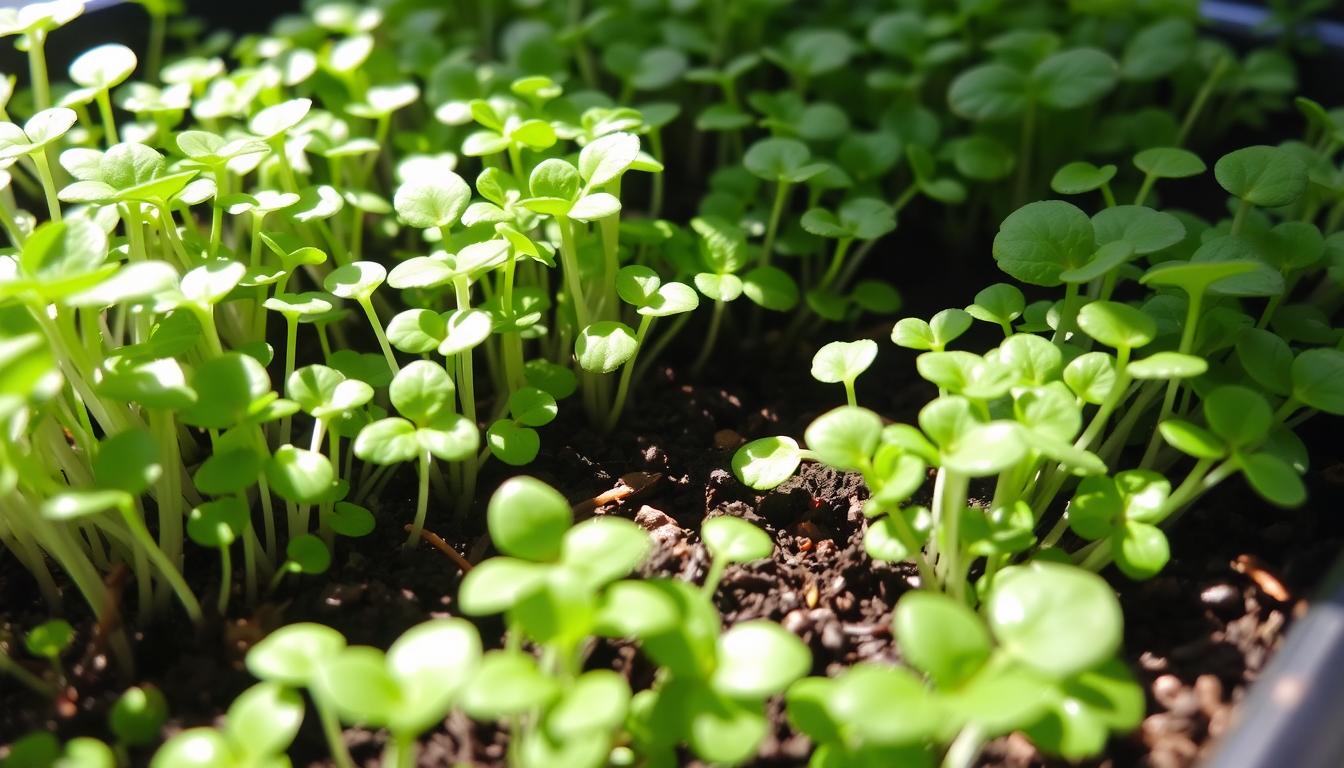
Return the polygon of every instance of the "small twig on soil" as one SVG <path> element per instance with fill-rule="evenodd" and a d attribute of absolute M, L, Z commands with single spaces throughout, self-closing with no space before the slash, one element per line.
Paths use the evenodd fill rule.
<path fill-rule="evenodd" d="M 621 476 L 616 487 L 591 498 L 579 502 L 573 505 L 572 510 L 576 517 L 585 517 L 591 515 L 596 508 L 624 500 L 642 492 L 651 487 L 662 479 L 661 473 L 632 472 Z"/>
<path fill-rule="evenodd" d="M 448 557 L 465 573 L 473 569 L 473 565 L 442 538 L 430 531 L 422 529 L 419 534 L 423 540 L 429 543 Z M 403 527 L 408 533 L 413 529 L 412 525 L 408 524 Z"/>
<path fill-rule="evenodd" d="M 105 580 L 107 609 L 102 618 L 94 627 L 90 642 L 78 665 L 88 670 L 95 658 L 104 652 L 108 637 L 121 626 L 121 615 L 120 608 L 125 585 L 131 572 L 124 563 L 119 563 L 109 574 Z"/>
<path fill-rule="evenodd" d="M 1249 577 L 1264 594 L 1281 603 L 1289 603 L 1292 599 L 1291 594 L 1279 578 L 1269 571 L 1263 562 L 1254 555 L 1242 554 L 1235 558 L 1230 565 L 1232 569 Z"/>

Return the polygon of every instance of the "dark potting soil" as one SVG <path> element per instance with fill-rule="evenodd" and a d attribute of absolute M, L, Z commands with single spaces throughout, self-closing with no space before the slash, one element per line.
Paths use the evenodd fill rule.
<path fill-rule="evenodd" d="M 771 560 L 728 570 L 716 597 L 726 625 L 758 617 L 778 621 L 812 648 L 815 674 L 832 674 L 860 660 L 897 660 L 889 627 L 892 607 L 916 577 L 911 567 L 873 563 L 862 549 L 861 479 L 809 463 L 794 479 L 767 495 L 742 487 L 727 468 L 732 452 L 742 441 L 769 434 L 799 435 L 816 415 L 843 402 L 842 390 L 807 379 L 806 364 L 782 365 L 750 349 L 719 354 L 725 365 L 701 378 L 726 382 L 721 386 L 689 385 L 670 369 L 654 370 L 616 433 L 604 437 L 588 429 L 574 406 L 542 431 L 542 453 L 526 471 L 557 487 L 575 504 L 578 513 L 628 516 L 650 530 L 657 547 L 644 573 L 700 580 L 708 563 L 697 533 L 704 518 L 729 513 L 762 526 L 778 543 Z M 1164 768 L 1192 765 L 1228 726 L 1237 705 L 1344 542 L 1344 524 L 1331 511 L 1344 496 L 1344 457 L 1332 451 L 1328 423 L 1307 428 L 1316 463 L 1308 477 L 1312 501 L 1299 511 L 1274 510 L 1234 479 L 1201 501 L 1171 532 L 1173 561 L 1158 578 L 1138 584 L 1108 572 L 1126 610 L 1126 657 L 1148 690 L 1149 714 L 1136 733 L 1114 739 L 1099 766 L 1149 765 Z M 343 631 L 351 643 L 386 647 L 404 630 L 431 617 L 453 614 L 460 572 L 452 560 L 426 544 L 404 552 L 402 525 L 411 519 L 414 502 L 413 472 L 407 471 L 370 504 L 381 523 L 366 539 L 340 542 L 332 570 L 320 577 L 291 577 L 273 599 L 247 614 L 239 599 L 228 621 L 216 620 L 197 634 L 178 614 L 134 634 L 136 672 L 122 680 L 95 641 L 92 620 L 76 621 L 80 641 L 67 657 L 73 685 L 57 702 L 45 702 L 8 681 L 0 687 L 0 746 L 34 729 L 107 738 L 106 712 L 127 684 L 153 684 L 163 690 L 173 714 L 165 733 L 217 721 L 232 698 L 254 682 L 241 665 L 247 647 L 278 625 L 317 620 Z M 422 740 L 420 766 L 504 765 L 504 734 L 455 714 Z M 860 380 L 860 401 L 896 420 L 910 421 L 929 394 L 902 352 L 887 346 L 876 368 Z M 48 617 L 30 577 L 8 559 L 0 563 L 0 630 L 17 635 Z M 465 530 L 453 529 L 448 514 L 431 509 L 429 526 L 474 563 L 492 554 L 481 524 L 487 491 L 513 472 L 493 461 L 483 471 L 478 509 Z M 804 765 L 811 745 L 787 727 L 780 701 L 769 704 L 775 727 L 761 748 L 758 766 Z M 595 648 L 589 661 L 628 673 L 636 685 L 647 685 L 651 671 L 629 644 L 603 644 Z M 982 765 L 1017 767 L 1047 765 L 1025 739 L 1009 736 L 987 746 Z M 328 766 L 315 718 L 309 717 L 291 753 L 297 766 Z M 219 581 L 213 556 L 192 550 L 188 575 L 206 604 Z M 352 727 L 344 735 L 358 761 L 377 766 L 383 735 Z M 503 625 L 494 618 L 479 623 L 486 643 L 498 642 Z M 71 597 L 71 617 L 88 616 Z M 869 329 L 879 338 L 890 329 L 885 325 Z"/>

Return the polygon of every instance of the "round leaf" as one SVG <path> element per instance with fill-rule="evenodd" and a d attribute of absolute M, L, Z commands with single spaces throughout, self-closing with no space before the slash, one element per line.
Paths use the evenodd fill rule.
<path fill-rule="evenodd" d="M 1082 307 L 1077 316 L 1078 326 L 1092 338 L 1112 348 L 1128 350 L 1144 346 L 1153 340 L 1157 331 L 1156 323 L 1141 311 L 1123 303 L 1107 301 L 1094 301 Z"/>
<path fill-rule="evenodd" d="M 581 331 L 575 342 L 575 353 L 581 367 L 586 371 L 603 374 L 615 371 L 635 356 L 638 350 L 639 343 L 634 332 L 625 324 L 614 321 L 599 321 L 588 326 Z"/>
<path fill-rule="evenodd" d="M 558 683 L 539 669 L 535 660 L 530 655 L 511 651 L 492 651 L 483 656 L 477 672 L 465 688 L 462 698 L 462 707 L 471 717 L 483 720 L 494 720 L 522 714 L 544 705 L 560 694 Z"/>
<path fill-rule="evenodd" d="M 986 613 L 994 635 L 1005 652 L 1029 667 L 1053 677 L 1067 677 L 1095 667 L 1113 656 L 1120 646 L 1123 620 L 1118 601 L 1108 584 L 1096 574 L 1063 564 L 1048 562 L 1035 562 L 1027 565 L 1006 568 L 997 576 L 986 606 Z"/>
<path fill-rule="evenodd" d="M 442 365 L 425 360 L 417 360 L 402 368 L 393 379 L 389 387 L 389 396 L 393 405 L 400 414 L 420 426 L 426 425 L 442 412 L 452 410 L 454 402 L 455 385 Z"/>
<path fill-rule="evenodd" d="M 1042 201 L 1029 204 L 1017 210 L 1002 223 L 993 243 L 993 254 L 1000 268 L 1012 277 L 1029 284 L 1051 287 L 1061 284 L 1060 273 L 1084 265 L 1095 251 L 1095 239 L 1092 225 L 1086 214 L 1075 206 L 1061 201 Z"/>
<path fill-rule="evenodd" d="M 1344 353 L 1336 349 L 1318 348 L 1305 351 L 1294 358 L 1291 369 L 1292 396 L 1305 405 L 1335 415 L 1344 414 Z"/>
<path fill-rule="evenodd" d="M 770 490 L 787 480 L 796 471 L 802 457 L 797 442 L 788 437 L 778 436 L 758 439 L 741 446 L 734 454 L 731 464 L 734 474 L 741 482 L 756 490 Z"/>
<path fill-rule="evenodd" d="M 215 729 L 202 727 L 189 729 L 179 733 L 170 739 L 156 751 L 150 763 L 150 768 L 232 768 L 236 763 L 237 758 L 229 742 L 223 734 Z"/>
<path fill-rule="evenodd" d="M 536 430 L 508 419 L 496 420 L 488 429 L 486 439 L 491 454 L 504 463 L 513 466 L 524 466 L 536 458 L 540 448 L 540 438 Z"/>
<path fill-rule="evenodd" d="M 877 414 L 865 409 L 845 406 L 831 411 L 819 417 L 811 423 L 805 432 L 805 440 L 809 450 L 813 452 L 820 461 L 843 471 L 859 471 L 866 467 L 878 444 L 882 429 L 881 419 Z"/>
<path fill-rule="evenodd" d="M 766 532 L 758 527 L 742 519 L 728 515 L 723 515 L 704 521 L 701 530 L 701 536 L 712 558 L 732 563 L 741 563 L 763 559 L 770 556 L 774 548 L 774 543 Z"/>
<path fill-rule="evenodd" d="M 306 504 L 315 504 L 327 499 L 336 480 L 335 471 L 326 455 L 289 445 L 279 448 L 267 463 L 265 470 L 266 476 L 272 490 L 289 501 Z"/>
<path fill-rule="evenodd" d="M 265 758 L 286 752 L 296 735 L 303 720 L 305 707 L 303 699 L 297 692 L 273 682 L 264 682 L 252 686 L 236 698 L 229 707 L 225 719 L 224 733 L 240 751 L 258 758 Z"/>
<path fill-rule="evenodd" d="M 342 501 L 335 503 L 327 521 L 331 528 L 336 534 L 351 538 L 356 538 L 365 536 L 372 532 L 375 526 L 375 518 L 369 510 L 361 506 L 348 502 Z"/>
<path fill-rule="evenodd" d="M 641 564 L 651 549 L 651 541 L 648 533 L 638 525 L 622 518 L 602 516 L 577 524 L 565 534 L 562 547 L 561 561 L 575 571 L 582 574 L 593 587 L 600 587 L 627 575 Z"/>
<path fill-rule="evenodd" d="M 1260 452 L 1240 457 L 1239 462 L 1241 470 L 1249 483 L 1259 495 L 1274 504 L 1284 507 L 1299 507 L 1306 499 L 1306 489 L 1296 469 L 1281 458 L 1268 452 Z"/>
<path fill-rule="evenodd" d="M 1166 536 L 1158 527 L 1140 522 L 1126 521 L 1120 533 L 1118 546 L 1115 550 L 1116 566 L 1129 578 L 1139 580 L 1150 578 L 1160 572 L 1170 558 L 1170 550 Z"/>
<path fill-rule="evenodd" d="M 118 698 L 108 715 L 108 726 L 119 742 L 134 747 L 145 746 L 159 741 L 161 729 L 168 716 L 168 707 L 165 697 L 159 689 L 150 685 L 130 687 Z"/>
<path fill-rule="evenodd" d="M 321 661 L 335 655 L 346 646 L 345 638 L 337 631 L 324 625 L 312 623 L 297 623 L 281 627 L 265 637 L 248 651 L 245 661 L 248 671 L 259 679 L 278 682 L 297 687 L 307 687 Z"/>
<path fill-rule="evenodd" d="M 423 229 L 452 226 L 459 220 L 471 200 L 471 190 L 465 181 L 455 173 L 448 172 L 433 179 L 417 178 L 406 182 L 398 187 L 394 195 L 393 205 L 399 216 L 411 226 Z"/>
<path fill-rule="evenodd" d="M 249 524 L 248 509 L 245 502 L 238 495 L 206 502 L 192 510 L 187 520 L 187 532 L 191 539 L 202 546 L 217 548 L 226 547 L 233 543 Z"/>
<path fill-rule="evenodd" d="M 286 548 L 286 567 L 292 571 L 312 575 L 320 574 L 327 571 L 331 563 L 331 554 L 321 539 L 311 534 L 303 534 L 290 540 Z"/>
<path fill-rule="evenodd" d="M 1261 395 L 1246 387 L 1230 385 L 1220 387 L 1208 393 L 1203 402 L 1203 411 L 1210 430 L 1234 447 L 1250 447 L 1258 444 L 1266 438 L 1273 423 L 1273 415 L 1269 405 Z"/>
<path fill-rule="evenodd" d="M 624 132 L 616 132 L 598 138 L 590 142 L 580 151 L 578 167 L 580 174 L 590 187 L 600 187 L 617 178 L 628 169 L 638 155 L 640 148 L 639 138 L 635 134 Z"/>
<path fill-rule="evenodd" d="M 572 523 L 572 508 L 560 493 L 544 483 L 528 476 L 518 476 L 505 481 L 490 499 L 487 510 L 487 523 L 493 543 L 504 554 L 539 562 L 553 561 L 561 555 L 563 535 Z"/>
<path fill-rule="evenodd" d="M 989 657 L 992 647 L 990 636 L 982 620 L 970 609 L 946 595 L 918 589 L 905 594 L 898 602 L 893 618 L 893 630 L 903 657 L 908 663 L 927 674 L 941 687 L 955 687 L 976 673 Z"/>
<path fill-rule="evenodd" d="M 813 378 L 825 383 L 852 382 L 872 364 L 876 357 L 878 350 L 877 344 L 869 338 L 851 342 L 836 341 L 826 344 L 813 357 L 811 371 Z"/>
<path fill-rule="evenodd" d="M 328 274 L 324 281 L 324 290 L 340 298 L 363 300 L 368 299 L 377 287 L 385 281 L 387 274 L 386 270 L 382 265 L 368 261 L 357 261 L 339 267 Z"/>
<path fill-rule="evenodd" d="M 760 620 L 737 623 L 718 639 L 718 665 L 711 681 L 712 688 L 723 694 L 742 698 L 759 699 L 780 693 L 791 683 L 807 674 L 811 667 L 811 655 L 807 646 L 793 634 L 774 622 Z"/>
<path fill-rule="evenodd" d="M 1232 195 L 1252 204 L 1263 207 L 1278 207 L 1291 204 L 1301 197 L 1307 187 L 1307 169 L 1293 153 L 1278 147 L 1256 145 L 1231 152 L 1218 160 L 1214 169 L 1215 177 L 1220 185 Z"/>

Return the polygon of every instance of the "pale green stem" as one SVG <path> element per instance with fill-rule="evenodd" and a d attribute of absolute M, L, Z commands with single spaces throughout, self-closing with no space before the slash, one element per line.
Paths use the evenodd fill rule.
<path fill-rule="evenodd" d="M 232 572 L 232 560 L 229 545 L 220 546 L 221 568 L 221 582 L 217 605 L 217 612 L 220 617 L 226 617 L 231 594 Z"/>
<path fill-rule="evenodd" d="M 99 91 L 95 98 L 104 129 L 107 147 L 119 142 L 117 129 L 108 91 L 104 89 Z"/>
<path fill-rule="evenodd" d="M 858 407 L 855 389 L 855 379 L 845 379 L 843 383 L 846 393 L 847 404 L 851 407 Z"/>
<path fill-rule="evenodd" d="M 835 247 L 831 261 L 818 286 L 818 290 L 825 290 L 829 288 L 839 273 L 844 262 L 844 258 L 848 249 L 853 242 L 853 238 L 846 237 L 838 240 Z"/>
<path fill-rule="evenodd" d="M 202 611 L 199 603 L 179 571 L 162 549 L 157 546 L 143 522 L 130 505 L 119 508 L 124 520 L 132 536 L 144 550 L 147 556 L 160 572 L 178 598 L 192 622 L 198 625 L 202 622 Z"/>
<path fill-rule="evenodd" d="M 388 768 L 414 768 L 416 740 L 403 733 L 392 733 L 389 738 L 384 750 L 382 765 Z"/>
<path fill-rule="evenodd" d="M 762 247 L 760 262 L 761 266 L 768 266 L 771 260 L 774 243 L 791 186 L 790 182 L 779 180 L 776 185 L 776 192 Z"/>
<path fill-rule="evenodd" d="M 1115 196 L 1108 182 L 1101 185 L 1100 190 L 1106 205 L 1109 208 L 1116 207 L 1117 203 Z"/>
<path fill-rule="evenodd" d="M 41 697 L 50 698 L 55 693 L 54 687 L 11 659 L 8 655 L 0 651 L 0 674 L 8 675 Z"/>
<path fill-rule="evenodd" d="M 642 381 L 647 374 L 648 368 L 661 358 L 661 354 L 690 319 L 692 313 L 683 313 L 662 333 L 658 337 L 646 355 L 642 355 L 642 361 L 637 367 L 633 378 L 635 382 Z"/>
<path fill-rule="evenodd" d="M 941 527 L 944 533 L 944 546 L 937 569 L 948 590 L 955 598 L 962 599 L 965 595 L 965 584 L 962 562 L 962 548 L 960 540 L 960 518 L 966 502 L 969 480 L 965 475 L 944 468 L 939 471 L 945 475 L 942 493 L 936 504 L 938 517 L 936 527 Z"/>
<path fill-rule="evenodd" d="M 41 111 L 51 107 L 51 99 L 45 52 L 46 31 L 36 31 L 28 35 L 28 59 L 30 71 L 30 81 L 32 89 L 35 111 Z"/>
<path fill-rule="evenodd" d="M 918 542 L 917 538 L 908 523 L 899 511 L 891 511 L 888 515 L 896 529 L 897 535 L 909 550 L 919 572 L 922 588 L 937 590 L 941 588 L 941 582 L 935 570 L 930 564 Z"/>
<path fill-rule="evenodd" d="M 702 591 L 706 596 L 712 597 L 716 591 L 728 564 L 727 558 L 716 557 L 711 560 L 711 564 L 707 572 Z"/>
<path fill-rule="evenodd" d="M 422 450 L 418 459 L 418 492 L 415 518 L 408 538 L 405 547 L 409 549 L 416 545 L 421 540 L 421 534 L 427 515 L 430 461 L 431 457 L 428 451 Z"/>
<path fill-rule="evenodd" d="M 1133 203 L 1136 206 L 1142 206 L 1149 195 L 1157 177 L 1151 174 L 1146 174 L 1139 188 Z"/>
<path fill-rule="evenodd" d="M 284 315 L 286 322 L 286 335 L 284 365 L 283 377 L 281 381 L 287 383 L 295 369 L 296 363 L 297 336 L 298 330 L 298 316 L 286 311 Z M 292 418 L 286 414 L 281 423 L 280 445 L 283 446 L 291 443 L 292 433 Z"/>
<path fill-rule="evenodd" d="M 503 364 L 507 386 L 510 394 L 525 385 L 524 360 L 521 335 L 515 331 L 504 333 L 501 340 Z M 514 310 L 513 301 L 517 254 L 511 246 L 504 267 L 503 287 L 501 291 L 501 306 L 511 317 Z"/>
<path fill-rule="evenodd" d="M 1239 234 L 1243 226 L 1246 217 L 1251 206 L 1250 201 L 1243 199 L 1239 199 L 1238 205 L 1231 225 L 1230 234 L 1235 235 Z"/>
<path fill-rule="evenodd" d="M 62 221 L 61 209 L 57 195 L 57 190 L 45 149 L 45 147 L 30 154 L 32 158 L 44 191 L 50 219 L 54 222 Z"/>
<path fill-rule="evenodd" d="M 177 439 L 173 413 L 151 408 L 149 412 L 150 424 L 158 439 L 161 455 L 164 459 L 164 467 L 157 486 L 158 492 L 156 499 L 158 511 L 160 547 L 173 572 L 178 573 L 182 567 L 183 517 L 179 467 L 182 460 Z"/>
<path fill-rule="evenodd" d="M 557 216 L 556 221 L 561 234 L 561 252 L 562 269 L 567 291 L 575 313 L 578 329 L 586 328 L 590 323 L 589 311 L 583 291 L 577 250 L 570 220 L 563 216 Z"/>
<path fill-rule="evenodd" d="M 636 336 L 636 353 L 623 365 L 613 405 L 606 423 L 606 431 L 613 429 L 624 409 L 635 365 L 636 359 L 646 337 L 648 331 L 654 318 L 650 315 L 643 315 Z"/>
<path fill-rule="evenodd" d="M 1177 352 L 1188 354 L 1194 340 L 1203 299 L 1203 288 L 1197 292 L 1189 294 L 1189 299 L 1184 327 Z M 1181 379 L 1172 379 L 1167 385 L 1162 406 L 1156 423 L 1161 424 L 1171 413 L 1181 383 Z M 1141 468 L 1150 466 L 1156 457 L 1161 445 L 1160 431 L 1154 430 L 1140 463 Z"/>
<path fill-rule="evenodd" d="M 1070 282 L 1065 284 L 1065 294 L 1057 326 L 1052 338 L 1053 342 L 1067 341 L 1074 328 L 1077 311 L 1077 302 L 1079 291 L 1079 284 Z"/>
<path fill-rule="evenodd" d="M 384 357 L 393 375 L 397 374 L 400 369 L 384 330 L 371 301 L 368 297 L 361 296 L 356 299 L 369 321 Z"/>
<path fill-rule="evenodd" d="M 1183 121 L 1176 142 L 1176 146 L 1183 146 L 1198 117 L 1228 66 L 1228 57 L 1220 57 L 1191 104 Z"/>
<path fill-rule="evenodd" d="M 963 727 L 946 752 L 942 764 L 942 768 L 971 768 L 976 764 L 985 742 L 985 736 L 981 728 L 972 723 Z"/>
<path fill-rule="evenodd" d="M 317 710 L 324 737 L 327 743 L 330 756 L 338 768 L 357 768 L 344 742 L 342 726 L 332 706 L 325 697 L 312 688 L 308 689 Z"/>
<path fill-rule="evenodd" d="M 723 299 L 716 299 L 712 313 L 709 328 L 700 352 L 691 366 L 692 374 L 699 375 L 712 353 L 719 333 L 726 304 Z"/>

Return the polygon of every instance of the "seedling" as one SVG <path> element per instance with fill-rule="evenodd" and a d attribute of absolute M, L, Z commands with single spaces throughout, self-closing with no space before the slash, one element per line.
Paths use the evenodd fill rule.
<path fill-rule="evenodd" d="M 761 706 L 767 697 L 778 694 L 807 672 L 811 662 L 808 650 L 795 636 L 775 624 L 763 621 L 742 622 L 720 635 L 717 616 L 706 596 L 679 582 L 649 582 L 656 593 L 676 607 L 676 625 L 657 632 L 646 631 L 641 638 L 643 651 L 666 671 L 662 684 L 636 695 L 632 703 L 632 736 L 641 753 L 663 760 L 671 760 L 674 749 L 682 742 L 703 759 L 728 764 L 739 763 L 751 756 L 769 728 Z"/>
<path fill-rule="evenodd" d="M 126 763 L 130 749 L 146 747 L 157 743 L 163 726 L 169 714 L 166 698 L 158 688 L 146 685 L 128 688 L 117 700 L 108 715 L 108 725 L 116 740 L 116 748 L 122 761 Z"/>
<path fill-rule="evenodd" d="M 77 114 L 68 108 L 58 107 L 42 110 L 27 120 L 22 127 L 10 122 L 0 123 L 0 160 L 14 160 L 25 155 L 33 162 L 47 201 L 48 213 L 52 222 L 60 222 L 62 216 L 57 196 L 57 188 L 47 156 L 47 148 L 61 138 L 77 121 Z"/>
<path fill-rule="evenodd" d="M 81 87 L 62 99 L 62 106 L 72 106 L 84 104 L 91 100 L 97 104 L 107 145 L 111 146 L 119 141 L 115 119 L 112 109 L 109 91 L 129 78 L 138 63 L 133 51 L 119 44 L 108 44 L 93 48 L 77 57 L 71 64 L 69 72 L 71 80 Z"/>
<path fill-rule="evenodd" d="M 474 626 L 461 619 L 437 619 L 410 628 L 385 653 L 369 647 L 352 646 L 340 649 L 333 655 L 317 661 L 315 672 L 308 684 L 322 700 L 329 702 L 345 721 L 387 728 L 391 735 L 383 755 L 383 764 L 403 768 L 416 765 L 415 741 L 419 734 L 440 722 L 477 669 L 481 654 L 480 641 Z"/>
<path fill-rule="evenodd" d="M 183 766 L 187 768 L 237 768 L 286 760 L 284 755 L 297 734 L 303 718 L 304 708 L 302 698 L 293 690 L 275 683 L 262 682 L 244 691 L 228 708 L 222 728 L 197 727 L 182 731 L 167 741 L 155 754 L 149 765 L 153 768 Z"/>
<path fill-rule="evenodd" d="M 53 734 L 46 732 L 35 732 L 18 739 L 11 746 L 5 763 L 17 766 L 77 766 L 81 768 L 113 768 L 117 763 L 116 755 L 107 745 L 93 738 L 79 737 L 62 745 Z"/>
<path fill-rule="evenodd" d="M 778 229 L 793 186 L 809 179 L 826 170 L 826 166 L 810 162 L 810 152 L 805 144 L 796 140 L 771 138 L 759 141 L 749 148 L 743 158 L 743 164 L 753 175 L 775 185 L 775 195 L 767 224 L 759 262 L 761 266 L 770 266 Z"/>
<path fill-rule="evenodd" d="M 64 685 L 67 678 L 61 656 L 73 642 L 75 635 L 73 627 L 65 620 L 55 619 L 44 623 L 30 630 L 25 637 L 25 647 L 30 654 L 46 660 L 51 666 L 54 677 Z"/>
<path fill-rule="evenodd" d="M 773 551 L 773 543 L 765 533 L 755 526 L 738 518 L 723 516 L 707 520 L 702 527 L 701 535 L 711 556 L 711 562 L 703 587 L 706 594 L 714 594 L 726 568 L 731 563 L 743 563 L 768 558 Z"/>
<path fill-rule="evenodd" d="M 832 759 L 871 760 L 905 758 L 913 764 L 933 764 L 923 746 L 928 743 L 946 745 L 943 765 L 964 765 L 974 761 L 986 739 L 1014 730 L 1026 731 L 1041 749 L 1072 759 L 1101 750 L 1110 731 L 1135 727 L 1144 713 L 1142 690 L 1114 655 L 1120 643 L 1119 606 L 1104 582 L 1091 574 L 1057 564 L 1039 563 L 1004 571 L 986 606 L 989 622 L 952 598 L 920 590 L 906 594 L 898 603 L 892 627 L 908 669 L 866 661 L 833 678 L 809 678 L 794 684 L 786 695 L 790 721 L 819 741 L 819 752 Z M 1083 630 L 1082 620 L 1098 622 L 1098 634 Z"/>
<path fill-rule="evenodd" d="M 417 361 L 401 369 L 388 388 L 392 404 L 402 416 L 378 420 L 364 426 L 355 440 L 353 450 L 357 457 L 375 464 L 387 465 L 416 460 L 419 485 L 416 513 L 407 547 L 417 543 L 427 515 L 431 463 L 434 458 L 451 462 L 473 461 L 481 440 L 476 425 L 454 410 L 455 383 L 442 366 L 426 361 Z"/>
<path fill-rule="evenodd" d="M 691 220 L 691 226 L 698 236 L 699 271 L 694 276 L 694 285 L 701 294 L 715 301 L 708 336 L 692 366 L 694 370 L 701 370 L 715 349 L 728 303 L 745 294 L 754 303 L 767 309 L 783 312 L 794 308 L 798 302 L 799 292 L 796 283 L 786 272 L 768 265 L 760 265 L 750 268 L 750 256 L 745 234 L 739 227 L 724 219 L 706 216 Z M 680 327 L 675 326 L 663 339 L 669 339 Z"/>
<path fill-rule="evenodd" d="M 192 510 L 188 520 L 187 530 L 189 537 L 199 545 L 218 549 L 221 560 L 221 586 L 216 608 L 221 616 L 226 615 L 232 588 L 232 560 L 230 547 L 249 525 L 249 511 L 244 501 L 235 496 L 206 503 Z"/>
<path fill-rule="evenodd" d="M 1108 54 L 1095 48 L 1082 47 L 1056 52 L 1026 67 L 996 62 L 978 66 L 963 72 L 954 80 L 948 91 L 949 105 L 954 112 L 973 121 L 1021 120 L 1019 139 L 1017 193 L 1020 201 L 1027 188 L 1032 170 L 1032 157 L 1036 144 L 1036 123 L 1041 109 L 1071 110 L 1096 102 L 1114 87 L 1118 78 L 1118 65 Z"/>
<path fill-rule="evenodd" d="M 84 10 L 84 0 L 52 0 L 48 2 L 29 3 L 18 8 L 6 8 L 0 18 L 0 37 L 20 35 L 28 57 L 30 78 L 35 106 L 40 111 L 51 106 L 50 84 L 48 79 L 45 52 L 45 43 L 49 34 L 79 16 Z"/>
<path fill-rule="evenodd" d="M 274 592 L 286 574 L 290 573 L 316 575 L 324 573 L 331 567 L 331 553 L 321 539 L 311 534 L 301 534 L 290 539 L 286 549 L 286 558 L 277 569 L 270 585 L 269 592 Z"/>
<path fill-rule="evenodd" d="M 273 632 L 257 644 L 249 651 L 245 661 L 249 673 L 268 683 L 305 689 L 313 700 L 332 759 L 342 768 L 351 768 L 354 764 L 341 737 L 340 721 L 334 703 L 327 697 L 325 688 L 315 683 L 321 664 L 337 656 L 346 646 L 346 639 L 338 632 L 328 627 L 316 624 L 299 623 L 285 626 Z"/>
<path fill-rule="evenodd" d="M 878 350 L 876 342 L 865 339 L 853 342 L 832 342 L 822 347 L 813 358 L 811 371 L 813 378 L 825 383 L 842 383 L 845 388 L 848 405 L 857 406 L 857 400 L 854 387 L 857 379 L 875 360 Z"/>
<path fill-rule="evenodd" d="M 619 581 L 641 563 L 651 548 L 647 534 L 628 520 L 602 516 L 571 527 L 571 506 L 555 490 L 527 476 L 508 480 L 491 499 L 486 517 L 493 542 L 503 555 L 481 563 L 465 576 L 459 596 L 463 611 L 473 615 L 505 613 L 512 631 L 539 644 L 544 650 L 541 664 L 515 649 L 486 653 L 480 669 L 463 693 L 463 708 L 475 717 L 496 720 L 534 716 L 539 718 L 521 732 L 520 759 L 524 765 L 544 765 L 548 755 L 582 755 L 582 764 L 598 764 L 609 757 L 627 713 L 631 694 L 625 679 L 606 671 L 581 671 L 582 655 L 588 639 L 600 629 L 604 614 L 602 606 L 627 584 L 638 591 L 641 582 Z"/>

